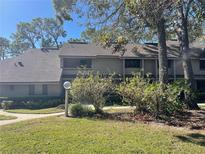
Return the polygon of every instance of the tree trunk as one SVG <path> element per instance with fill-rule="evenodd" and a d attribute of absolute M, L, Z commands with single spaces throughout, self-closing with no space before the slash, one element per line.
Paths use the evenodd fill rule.
<path fill-rule="evenodd" d="M 167 83 L 168 79 L 168 64 L 167 53 L 166 38 L 165 25 L 165 21 L 163 18 L 159 20 L 157 24 L 158 40 L 158 51 L 159 67 L 159 79 L 160 83 Z"/>
<path fill-rule="evenodd" d="M 195 90 L 194 74 L 193 72 L 191 60 L 191 57 L 189 45 L 188 28 L 187 29 L 188 25 L 187 17 L 184 16 L 183 10 L 183 6 L 181 6 L 181 8 L 179 10 L 179 17 L 181 22 L 179 26 L 179 35 L 180 48 L 182 56 L 182 62 L 184 73 L 184 79 L 188 81 L 188 83 L 193 90 Z M 190 109 L 199 109 L 198 104 L 197 106 L 196 100 L 190 100 L 188 95 L 187 97 L 186 95 L 186 100 L 185 100 L 187 104 Z"/>

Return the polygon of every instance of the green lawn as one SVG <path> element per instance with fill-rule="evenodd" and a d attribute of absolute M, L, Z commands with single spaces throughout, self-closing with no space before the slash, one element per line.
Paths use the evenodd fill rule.
<path fill-rule="evenodd" d="M 14 116 L 9 116 L 3 115 L 0 114 L 0 121 L 3 120 L 10 120 L 18 118 Z"/>
<path fill-rule="evenodd" d="M 53 108 L 47 108 L 45 109 L 16 109 L 6 110 L 6 112 L 14 113 L 18 113 L 31 114 L 47 114 L 54 113 L 63 112 L 64 110 L 63 109 Z"/>
<path fill-rule="evenodd" d="M 116 106 L 108 108 L 103 109 L 105 112 L 110 113 L 130 113 L 134 112 L 135 108 L 132 107 L 126 108 L 121 107 L 123 108 L 114 107 Z"/>
<path fill-rule="evenodd" d="M 19 153 L 23 154 L 42 153 L 56 154 L 58 153 L 65 154 L 69 153 L 70 154 L 74 153 L 79 154 L 91 154 L 93 153 L 108 154 L 116 153 L 114 154 L 141 153 L 162 153 L 164 154 L 169 153 L 178 154 L 182 153 L 187 154 L 200 154 L 205 153 L 205 133 L 199 133 L 182 130 L 179 130 L 165 126 L 158 126 L 139 123 L 120 122 L 107 120 L 75 119 L 60 117 L 50 117 L 21 122 L 14 124 L 0 127 L 0 153 Z"/>
<path fill-rule="evenodd" d="M 205 109 L 205 103 L 201 103 L 203 104 L 198 104 L 201 109 Z"/>

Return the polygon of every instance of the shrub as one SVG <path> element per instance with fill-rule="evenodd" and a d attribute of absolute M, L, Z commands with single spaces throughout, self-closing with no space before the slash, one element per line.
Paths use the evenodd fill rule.
<path fill-rule="evenodd" d="M 74 104 L 70 106 L 70 110 L 71 114 L 75 117 L 87 117 L 85 116 L 91 117 L 95 114 L 95 110 L 88 106 L 83 105 L 79 103 L 78 104 Z"/>
<path fill-rule="evenodd" d="M 148 102 L 144 101 L 144 90 L 148 83 L 145 79 L 142 78 L 137 75 L 134 75 L 133 78 L 129 79 L 126 79 L 126 81 L 120 84 L 117 88 L 118 93 L 122 96 L 123 100 L 123 102 L 127 104 L 127 105 L 136 106 L 136 111 L 138 111 L 142 112 L 146 110 L 147 110 L 148 107 L 146 103 Z"/>
<path fill-rule="evenodd" d="M 121 105 L 123 105 L 122 99 L 123 99 L 121 95 L 115 90 L 111 89 L 113 90 L 105 92 L 104 96 L 105 98 L 105 106 Z"/>
<path fill-rule="evenodd" d="M 8 100 L 6 100 L 2 101 L 1 105 L 3 109 L 18 109 L 22 108 L 29 109 L 38 109 L 51 107 L 55 107 L 63 103 L 63 99 L 58 97 L 27 97 L 19 97 L 17 98 L 8 98 Z"/>
<path fill-rule="evenodd" d="M 191 100 L 195 98 L 195 94 L 188 85 L 185 80 L 181 80 L 168 84 L 160 84 L 156 82 L 152 83 L 149 82 L 149 79 L 143 79 L 136 75 L 134 77 L 129 80 L 127 80 L 119 85 L 117 88 L 117 90 L 122 97 L 123 97 L 123 101 L 132 106 L 136 106 L 136 111 L 139 112 L 147 112 L 157 117 L 160 115 L 169 115 L 183 110 L 186 106 L 184 102 L 185 99 L 181 96 L 183 95 L 187 95 L 189 96 Z"/>
<path fill-rule="evenodd" d="M 71 96 L 72 94 L 73 100 L 73 101 L 78 102 L 85 104 L 93 104 L 97 113 L 102 113 L 102 108 L 105 104 L 106 99 L 104 94 L 114 88 L 112 84 L 112 82 L 110 78 L 102 78 L 98 75 L 94 75 L 90 74 L 85 77 L 86 76 L 78 76 L 72 83 Z"/>

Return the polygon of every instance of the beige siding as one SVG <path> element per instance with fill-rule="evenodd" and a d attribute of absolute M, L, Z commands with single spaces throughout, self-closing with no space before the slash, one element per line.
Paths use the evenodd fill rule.
<path fill-rule="evenodd" d="M 61 84 L 52 84 L 48 85 L 48 95 L 51 96 L 60 96 L 61 94 L 62 88 Z"/>
<path fill-rule="evenodd" d="M 195 75 L 205 75 L 205 70 L 200 70 L 200 61 L 198 59 L 194 59 L 193 61 L 192 59 L 192 66 L 194 74 Z M 180 60 L 176 60 L 176 68 L 175 66 L 176 70 L 176 75 L 183 75 L 184 74 L 183 71 L 182 61 Z"/>
<path fill-rule="evenodd" d="M 22 97 L 29 96 L 29 85 L 13 85 L 9 84 L 3 84 L 5 85 L 0 85 L 0 97 Z M 48 90 L 48 95 L 46 96 L 60 96 L 61 92 L 61 88 L 62 90 L 60 83 L 58 84 L 47 84 Z M 34 85 L 35 87 L 35 96 L 41 96 L 42 94 L 42 84 L 37 84 L 34 83 L 30 84 L 30 85 Z M 12 85 L 13 87 L 13 88 L 11 87 Z"/>
<path fill-rule="evenodd" d="M 175 61 L 175 65 L 176 75 L 183 75 L 184 73 L 183 72 L 182 61 L 179 59 Z"/>
<path fill-rule="evenodd" d="M 151 60 L 145 59 L 144 62 L 144 72 L 145 76 L 147 73 L 151 73 L 152 75 L 156 75 L 156 65 L 155 60 Z"/>
<path fill-rule="evenodd" d="M 29 88 L 28 85 L 13 85 L 13 89 L 12 90 L 10 85 L 0 85 L 0 96 L 3 97 L 1 96 L 10 97 L 21 97 L 28 96 L 29 92 Z"/>
<path fill-rule="evenodd" d="M 200 70 L 200 60 L 192 60 L 192 64 L 193 70 L 195 75 L 205 75 L 205 70 Z"/>

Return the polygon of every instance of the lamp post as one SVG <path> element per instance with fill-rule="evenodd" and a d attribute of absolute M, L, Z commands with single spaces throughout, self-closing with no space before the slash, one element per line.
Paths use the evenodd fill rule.
<path fill-rule="evenodd" d="M 65 116 L 68 117 L 68 92 L 71 88 L 71 83 L 68 81 L 66 81 L 66 83 L 65 81 L 63 85 L 65 89 Z"/>

